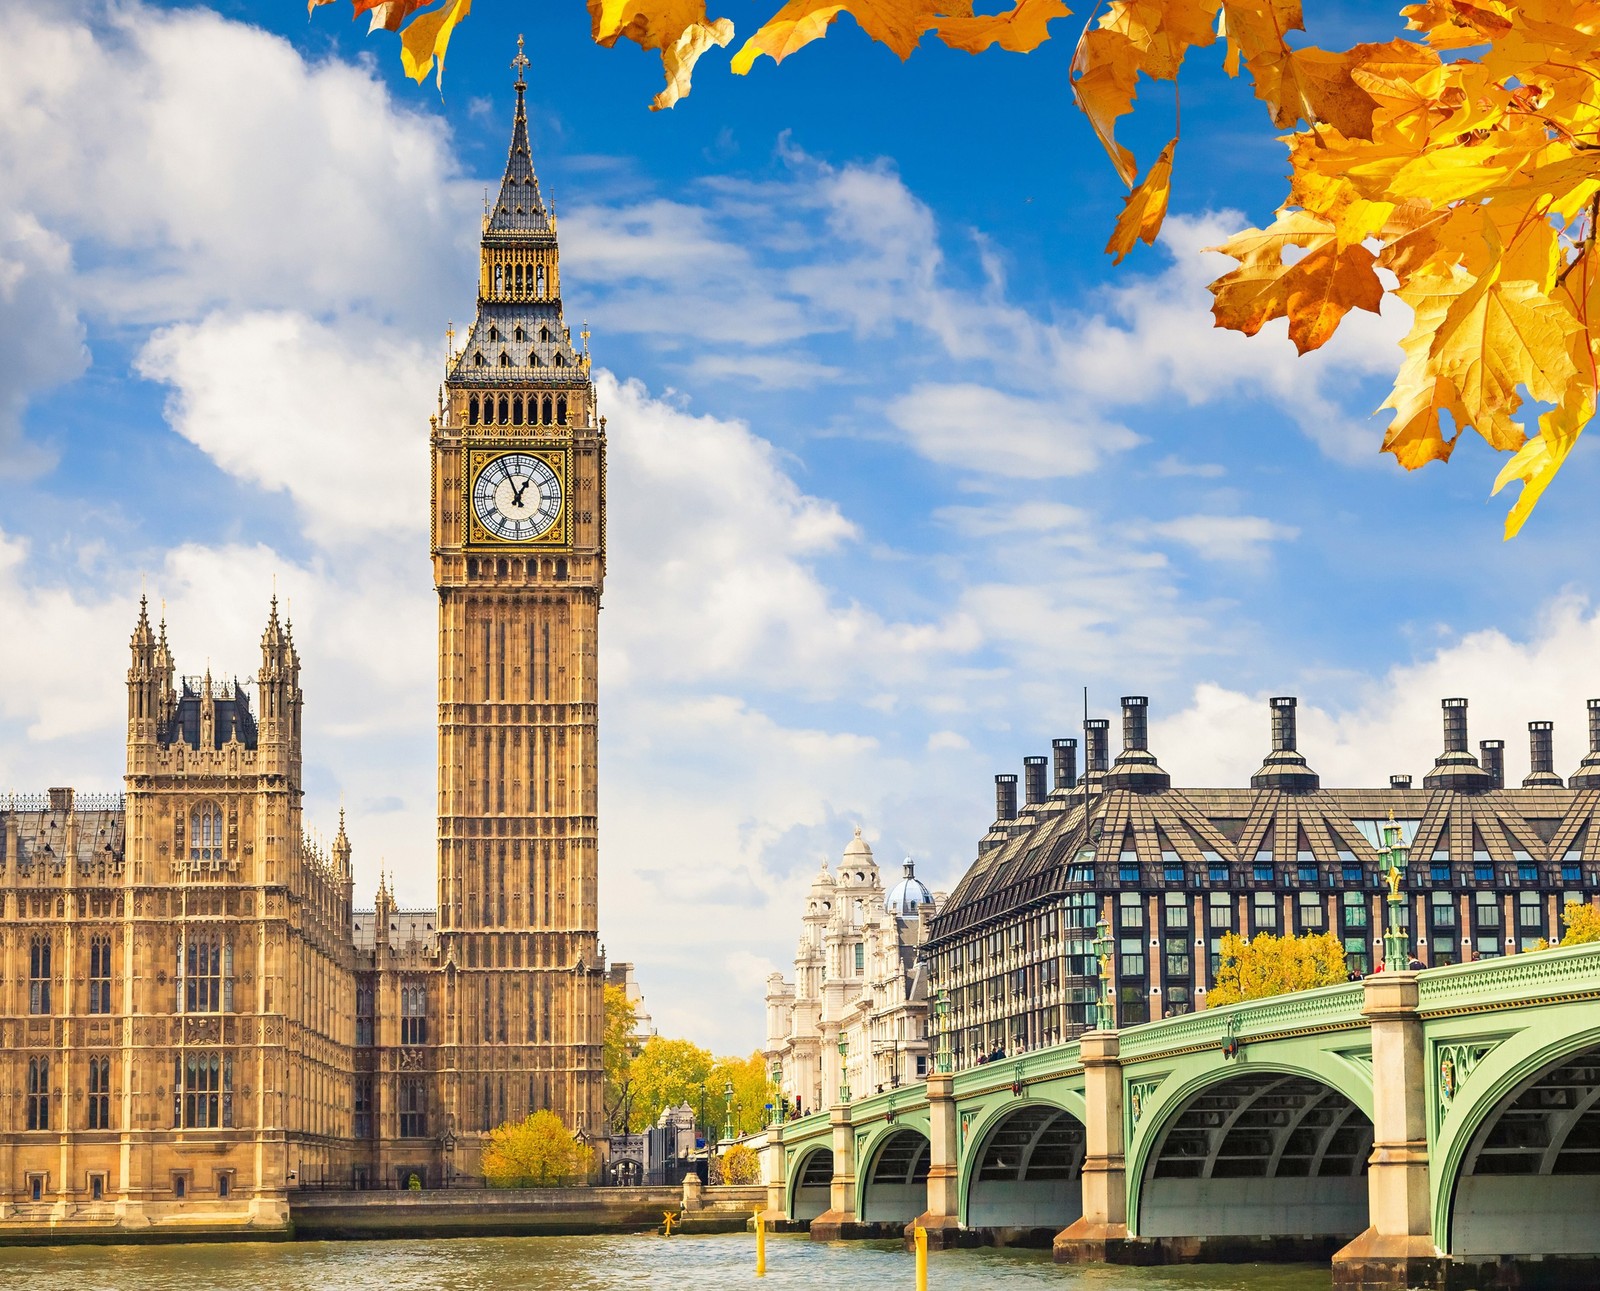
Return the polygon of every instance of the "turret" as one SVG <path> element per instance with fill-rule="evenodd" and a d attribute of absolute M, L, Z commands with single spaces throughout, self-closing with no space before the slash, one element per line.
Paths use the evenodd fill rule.
<path fill-rule="evenodd" d="M 1592 698 L 1587 702 L 1589 748 L 1578 769 L 1569 780 L 1569 787 L 1576 789 L 1600 788 L 1600 699 Z"/>
<path fill-rule="evenodd" d="M 295 783 L 299 783 L 302 694 L 299 685 L 299 661 L 292 637 L 292 625 L 286 621 L 280 624 L 275 594 L 270 603 L 269 617 L 262 639 L 262 664 L 258 673 L 259 717 L 259 746 L 262 752 L 263 774 L 288 777 Z"/>
<path fill-rule="evenodd" d="M 156 742 L 161 716 L 161 679 L 157 657 L 157 641 L 148 619 L 147 597 L 141 596 L 137 623 L 130 642 L 131 660 L 128 676 L 128 738 L 130 757 L 135 746 L 153 746 Z"/>
<path fill-rule="evenodd" d="M 1144 696 L 1127 696 L 1122 698 L 1124 747 L 1112 767 L 1103 777 L 1103 787 L 1127 789 L 1137 793 L 1159 792 L 1170 787 L 1170 776 L 1161 768 L 1148 748 L 1148 698 Z"/>
<path fill-rule="evenodd" d="M 1528 724 L 1530 743 L 1530 773 L 1522 782 L 1523 788 L 1547 787 L 1564 788 L 1564 781 L 1553 771 L 1553 723 L 1549 721 L 1533 721 Z"/>
<path fill-rule="evenodd" d="M 339 826 L 332 848 L 332 858 L 336 877 L 339 881 L 343 905 L 343 917 L 347 919 L 353 907 L 353 885 L 352 848 L 346 832 L 344 809 L 341 805 L 339 813 Z"/>

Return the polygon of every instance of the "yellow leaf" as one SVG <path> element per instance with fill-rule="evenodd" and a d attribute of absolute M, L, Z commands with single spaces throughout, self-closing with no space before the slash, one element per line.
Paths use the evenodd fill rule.
<path fill-rule="evenodd" d="M 1413 310 L 1412 327 L 1401 343 L 1405 358 L 1390 395 L 1382 406 L 1396 410 L 1381 447 L 1409 471 L 1435 460 L 1447 462 L 1461 433 L 1470 423 L 1453 383 L 1429 362 L 1434 337 L 1456 299 L 1473 284 L 1472 275 L 1458 269 L 1444 274 L 1413 278 L 1400 296 Z M 1439 419 L 1440 411 L 1448 411 L 1455 422 L 1453 434 L 1445 440 Z"/>
<path fill-rule="evenodd" d="M 1110 5 L 1098 26 L 1126 37 L 1139 52 L 1139 70 L 1156 79 L 1175 79 L 1187 48 L 1209 46 L 1216 40 L 1215 21 L 1222 0 L 1193 0 L 1175 4 L 1162 0 L 1120 0 Z"/>
<path fill-rule="evenodd" d="M 747 41 L 732 61 L 733 72 L 746 75 L 758 57 L 765 53 L 778 63 L 796 50 L 826 34 L 826 28 L 842 13 L 849 13 L 871 39 L 889 46 L 902 60 L 909 57 L 925 33 L 937 26 L 941 16 L 963 16 L 970 13 L 970 3 L 942 5 L 931 0 L 790 0 Z"/>
<path fill-rule="evenodd" d="M 1593 412 L 1593 400 L 1586 394 L 1546 412 L 1540 418 L 1541 435 L 1527 442 L 1503 468 L 1496 479 L 1492 493 L 1497 494 L 1511 481 L 1521 481 L 1523 488 L 1505 523 L 1504 538 L 1509 539 L 1517 534 L 1548 485 L 1560 469 Z"/>
<path fill-rule="evenodd" d="M 1351 307 L 1378 313 L 1383 289 L 1374 271 L 1375 257 L 1364 245 L 1341 246 L 1330 223 L 1305 212 L 1285 212 L 1266 230 L 1248 229 L 1216 249 L 1241 261 L 1240 267 L 1209 284 L 1215 298 L 1213 312 L 1217 325 L 1253 336 L 1269 319 L 1288 317 L 1290 338 L 1302 354 L 1323 345 Z M 1305 252 L 1292 263 L 1284 264 L 1283 252 L 1293 246 Z"/>
<path fill-rule="evenodd" d="M 436 83 L 441 89 L 446 49 L 456 24 L 467 16 L 471 7 L 471 0 L 448 0 L 441 8 L 414 18 L 401 33 L 402 62 L 407 75 L 420 84 L 430 70 L 437 63 Z"/>
<path fill-rule="evenodd" d="M 725 46 L 735 33 L 732 22 L 725 18 L 708 20 L 704 0 L 588 0 L 592 38 L 607 49 L 624 37 L 646 50 L 660 50 L 667 82 L 665 89 L 652 100 L 652 111 L 668 108 L 690 92 L 692 71 L 699 57 L 712 46 Z"/>
<path fill-rule="evenodd" d="M 999 14 L 939 18 L 935 30 L 940 40 L 950 47 L 976 54 L 996 44 L 1010 52 L 1029 53 L 1049 37 L 1048 23 L 1054 19 L 1070 16 L 1071 10 L 1060 0 L 1016 0 L 1013 9 Z"/>
<path fill-rule="evenodd" d="M 1136 164 L 1132 153 L 1116 141 L 1114 135 L 1116 119 L 1131 110 L 1136 90 L 1139 50 L 1124 33 L 1098 27 L 1085 33 L 1074 55 L 1072 89 L 1078 105 L 1082 109 L 1124 183 L 1132 187 L 1136 172 Z"/>
<path fill-rule="evenodd" d="M 1164 220 L 1168 205 L 1173 157 L 1177 140 L 1168 143 L 1140 184 L 1128 197 L 1106 249 L 1107 253 L 1114 253 L 1114 263 L 1119 263 L 1139 239 L 1152 245 Z"/>
<path fill-rule="evenodd" d="M 1517 387 L 1524 386 L 1535 399 L 1551 403 L 1562 399 L 1576 370 L 1567 348 L 1567 335 L 1576 325 L 1570 313 L 1526 280 L 1501 280 L 1496 269 L 1475 281 L 1454 301 L 1434 337 L 1428 358 L 1441 373 L 1451 378 L 1474 425 L 1480 427 L 1516 410 L 1521 401 Z"/>

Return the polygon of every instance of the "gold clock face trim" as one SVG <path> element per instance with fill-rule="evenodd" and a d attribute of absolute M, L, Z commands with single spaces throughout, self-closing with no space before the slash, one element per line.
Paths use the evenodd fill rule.
<path fill-rule="evenodd" d="M 561 449 L 499 447 L 494 449 L 469 450 L 464 503 L 468 545 L 561 546 L 570 544 L 570 509 L 567 496 L 567 452 Z"/>

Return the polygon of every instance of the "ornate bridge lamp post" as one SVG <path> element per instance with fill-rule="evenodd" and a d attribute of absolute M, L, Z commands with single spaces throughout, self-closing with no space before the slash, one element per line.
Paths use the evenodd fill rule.
<path fill-rule="evenodd" d="M 838 1051 L 840 1056 L 841 1072 L 839 1098 L 840 1104 L 849 1104 L 851 1100 L 851 1093 L 848 1083 L 848 1065 L 849 1043 L 847 1038 L 841 1038 L 838 1045 Z"/>
<path fill-rule="evenodd" d="M 773 1100 L 771 1105 L 774 1114 L 772 1118 L 776 1124 L 782 1125 L 786 1122 L 787 1106 L 787 1099 L 782 1090 L 782 1069 L 781 1062 L 774 1062 L 771 1068 L 770 1081 L 773 1092 Z"/>
<path fill-rule="evenodd" d="M 1096 1007 L 1096 1029 L 1100 1031 L 1113 1031 L 1116 1027 L 1113 990 L 1112 949 L 1113 945 L 1109 923 L 1103 915 L 1097 922 L 1093 947 L 1096 958 L 1099 981 L 1099 991 Z"/>
<path fill-rule="evenodd" d="M 726 1082 L 724 1091 L 725 1105 L 725 1117 L 722 1136 L 724 1142 L 731 1141 L 734 1137 L 733 1105 L 734 1097 L 734 1087 L 730 1077 Z"/>
<path fill-rule="evenodd" d="M 1384 967 L 1387 972 L 1404 971 L 1411 959 L 1409 934 L 1403 926 L 1404 900 L 1400 893 L 1401 879 L 1408 863 L 1409 847 L 1403 841 L 1401 826 L 1391 818 L 1383 827 L 1384 850 L 1381 854 L 1385 866 L 1388 889 L 1386 926 L 1383 939 Z"/>
<path fill-rule="evenodd" d="M 948 1018 L 949 1010 L 949 998 L 946 990 L 940 989 L 934 997 L 934 1010 L 937 1032 L 937 1043 L 936 1066 L 939 1074 L 949 1074 L 952 1069 L 952 1059 Z"/>

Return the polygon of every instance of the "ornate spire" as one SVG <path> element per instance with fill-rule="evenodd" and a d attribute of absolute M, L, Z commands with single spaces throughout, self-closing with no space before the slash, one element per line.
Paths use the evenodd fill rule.
<path fill-rule="evenodd" d="M 529 61 L 522 52 L 522 39 L 519 35 L 519 52 L 512 65 L 516 70 L 516 106 L 508 160 L 498 199 L 491 210 L 485 232 L 550 232 L 550 226 L 531 158 L 526 116 L 523 71 Z"/>

